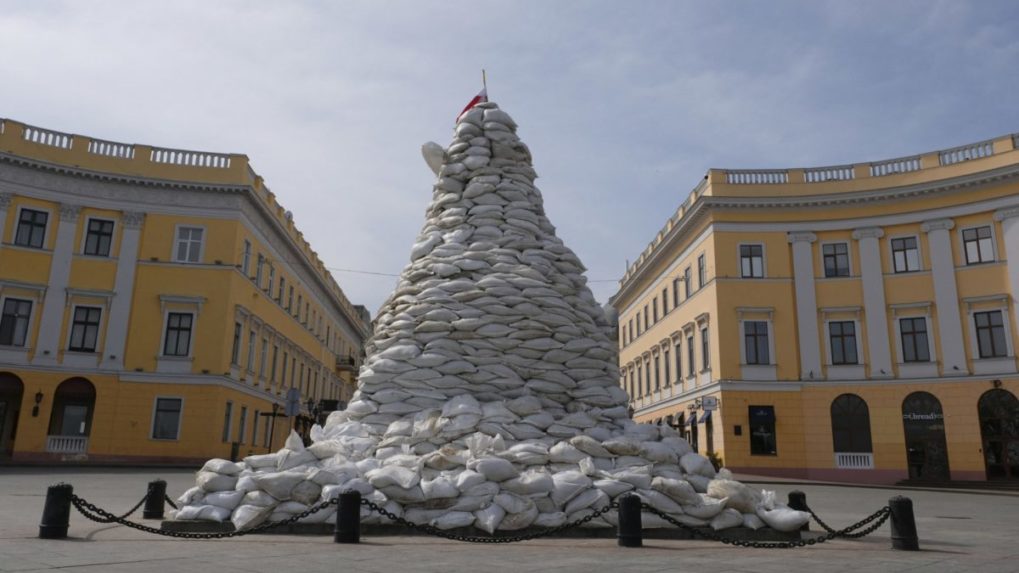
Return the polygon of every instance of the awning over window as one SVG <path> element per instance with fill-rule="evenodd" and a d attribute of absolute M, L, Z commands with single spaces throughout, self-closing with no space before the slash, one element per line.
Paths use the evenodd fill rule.
<path fill-rule="evenodd" d="M 750 406 L 749 409 L 750 422 L 773 423 L 775 420 L 774 406 Z"/>
<path fill-rule="evenodd" d="M 710 420 L 713 411 L 707 411 L 702 414 L 702 415 L 699 421 L 700 423 L 704 423 Z"/>

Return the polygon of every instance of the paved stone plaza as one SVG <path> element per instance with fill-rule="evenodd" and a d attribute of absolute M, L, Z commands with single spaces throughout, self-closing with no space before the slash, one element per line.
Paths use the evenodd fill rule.
<path fill-rule="evenodd" d="M 917 490 L 903 492 L 914 499 L 922 552 L 891 551 L 887 524 L 863 541 L 839 540 L 820 546 L 787 550 L 729 548 L 713 542 L 646 540 L 644 549 L 620 549 L 612 539 L 548 539 L 508 545 L 473 545 L 423 537 L 368 537 L 358 546 L 336 545 L 330 537 L 257 535 L 228 540 L 194 541 L 157 537 L 118 526 L 94 524 L 72 511 L 70 540 L 48 541 L 36 539 L 46 487 L 61 481 L 74 484 L 76 494 L 116 513 L 126 511 L 144 495 L 148 480 L 165 478 L 171 497 L 193 485 L 193 473 L 185 470 L 153 469 L 132 470 L 49 468 L 4 468 L 0 483 L 0 571 L 71 570 L 77 572 L 150 571 L 267 571 L 485 571 L 620 571 L 775 572 L 788 573 L 790 567 L 806 571 L 984 571 L 1019 571 L 1019 528 L 1014 521 L 1019 495 Z M 801 484 L 769 484 L 783 499 L 790 489 L 803 489 L 814 510 L 835 527 L 846 526 L 885 504 L 896 490 Z"/>

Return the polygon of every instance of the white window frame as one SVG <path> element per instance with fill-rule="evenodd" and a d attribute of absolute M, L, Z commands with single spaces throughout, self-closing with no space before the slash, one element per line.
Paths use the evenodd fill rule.
<path fill-rule="evenodd" d="M 254 329 L 249 329 L 247 345 L 246 370 L 254 376 L 255 358 L 255 354 L 258 337 L 257 331 Z"/>
<path fill-rule="evenodd" d="M 856 277 L 854 272 L 852 246 L 851 240 L 835 240 L 821 241 L 818 248 L 820 275 L 820 279 L 824 280 L 847 279 Z M 824 256 L 824 246 L 829 245 L 836 245 L 843 244 L 847 246 L 847 255 L 849 270 L 849 275 L 844 277 L 840 276 L 829 277 L 825 275 Z"/>
<path fill-rule="evenodd" d="M 115 218 L 92 215 L 85 215 L 82 230 L 80 245 L 78 252 L 82 256 L 100 259 L 115 259 L 114 255 L 117 245 L 118 222 Z M 96 220 L 113 223 L 113 228 L 110 239 L 110 251 L 108 255 L 98 255 L 84 253 L 87 245 L 88 231 L 91 220 Z"/>
<path fill-rule="evenodd" d="M 825 344 L 823 351 L 828 378 L 832 380 L 849 379 L 863 379 L 866 367 L 865 342 L 861 328 L 861 321 L 859 317 L 849 318 L 835 317 L 837 318 L 826 317 L 823 322 Z M 858 360 L 857 364 L 833 364 L 831 348 L 830 322 L 854 322 L 857 356 Z"/>
<path fill-rule="evenodd" d="M 176 396 L 158 395 L 153 398 L 150 420 L 151 418 L 149 438 L 151 440 L 162 442 L 179 441 L 182 428 L 183 416 L 185 401 L 184 396 Z M 175 399 L 180 401 L 180 409 L 178 413 L 177 430 L 175 438 L 158 438 L 154 436 L 157 406 L 160 399 Z"/>
<path fill-rule="evenodd" d="M 960 250 L 962 257 L 962 265 L 965 267 L 982 265 L 999 261 L 997 242 L 996 224 L 992 221 L 981 224 L 975 224 L 964 227 L 958 229 L 958 238 Z M 988 226 L 991 234 L 990 238 L 991 244 L 991 260 L 972 263 L 968 262 L 966 247 L 966 243 L 962 234 L 968 230 L 976 229 Z"/>
<path fill-rule="evenodd" d="M 736 248 L 738 276 L 742 279 L 760 279 L 768 277 L 767 268 L 767 251 L 765 243 L 761 242 L 739 242 Z M 752 275 L 748 276 L 743 275 L 742 260 L 741 249 L 745 246 L 759 246 L 761 249 L 761 276 Z M 751 265 L 751 272 L 753 272 L 752 263 Z"/>
<path fill-rule="evenodd" d="M 999 374 L 1016 372 L 1015 359 L 1015 350 L 1013 343 L 1011 331 L 1012 327 L 1011 320 L 1012 314 L 1006 304 L 976 308 L 970 307 L 967 312 L 968 326 L 974 374 Z M 1003 321 L 1003 328 L 1007 355 L 1002 357 L 996 357 L 980 358 L 979 347 L 974 314 L 978 313 L 991 312 L 1000 311 Z"/>
<path fill-rule="evenodd" d="M 248 409 L 247 405 L 242 404 L 240 407 L 238 431 L 238 444 L 244 444 L 246 436 L 245 436 L 247 429 Z"/>
<path fill-rule="evenodd" d="M 927 270 L 924 265 L 923 254 L 923 248 L 921 236 L 917 234 L 901 234 L 903 235 L 889 236 L 887 241 L 891 274 L 906 274 L 920 272 Z M 892 246 L 893 241 L 899 239 L 904 239 L 906 238 L 914 238 L 916 242 L 918 268 L 915 270 L 908 270 L 900 271 L 896 270 L 895 259 L 895 252 Z"/>
<path fill-rule="evenodd" d="M 894 323 L 895 339 L 895 347 L 897 354 L 897 365 L 900 377 L 905 378 L 924 378 L 938 375 L 938 365 L 941 359 L 936 353 L 934 323 L 931 319 L 930 312 L 930 305 L 920 309 L 911 309 L 911 312 L 905 311 L 901 313 L 894 312 L 892 318 Z M 926 321 L 928 352 L 930 360 L 926 362 L 905 362 L 902 344 L 901 319 L 914 319 L 922 318 Z"/>
<path fill-rule="evenodd" d="M 749 317 L 739 319 L 740 353 L 740 363 L 742 367 L 767 366 L 775 366 L 774 331 L 771 318 L 757 318 Z M 769 362 L 765 364 L 748 364 L 746 355 L 745 322 L 764 322 L 766 325 L 769 356 Z"/>
<path fill-rule="evenodd" d="M 52 208 L 34 206 L 25 204 L 27 205 L 18 205 L 15 211 L 15 217 L 13 221 L 9 244 L 8 245 L 18 248 L 31 249 L 37 251 L 52 251 L 46 246 L 49 245 L 54 221 L 54 212 Z M 24 245 L 19 245 L 15 243 L 17 236 L 22 211 L 25 209 L 47 213 L 47 221 L 43 239 L 42 247 L 35 247 Z"/>
<path fill-rule="evenodd" d="M 193 358 L 195 336 L 197 329 L 198 312 L 196 310 L 174 309 L 166 309 L 163 313 L 163 317 L 162 330 L 158 355 L 161 360 L 189 360 Z M 172 355 L 165 355 L 165 345 L 168 326 L 168 317 L 170 313 L 181 314 L 192 314 L 191 335 L 189 341 L 188 353 L 186 356 Z"/>
<path fill-rule="evenodd" d="M 250 260 L 252 249 L 252 244 L 248 239 L 244 239 L 242 255 L 241 268 L 241 272 L 247 277 L 249 276 L 250 266 Z"/>
<path fill-rule="evenodd" d="M 235 412 L 234 407 L 234 402 L 231 400 L 227 400 L 224 404 L 225 410 L 228 410 L 228 414 L 224 411 L 225 414 L 224 425 L 225 432 L 221 432 L 221 438 L 226 438 L 220 443 L 231 443 L 233 434 L 233 421 Z"/>
<path fill-rule="evenodd" d="M 205 258 L 204 253 L 208 238 L 207 228 L 203 225 L 183 224 L 176 224 L 174 230 L 171 258 L 172 262 L 187 264 L 201 264 Z M 202 230 L 202 238 L 199 243 L 199 252 L 197 261 L 182 260 L 177 258 L 178 248 L 180 237 L 179 233 L 181 229 L 198 229 Z"/>
<path fill-rule="evenodd" d="M 0 314 L 8 298 L 13 298 L 17 300 L 27 300 L 32 303 L 26 327 L 25 344 L 21 346 L 11 345 L 0 345 L 0 349 L 11 350 L 18 352 L 26 351 L 32 348 L 33 321 L 35 320 L 38 314 L 37 310 L 41 303 L 38 297 L 19 295 L 9 295 L 5 294 L 0 296 Z"/>
<path fill-rule="evenodd" d="M 68 317 L 67 337 L 65 348 L 67 353 L 95 356 L 102 355 L 104 346 L 104 333 L 108 315 L 106 306 L 102 305 L 75 303 L 71 305 L 71 311 Z M 100 310 L 100 320 L 97 329 L 96 346 L 93 351 L 71 350 L 70 346 L 73 335 L 74 319 L 76 311 L 78 307 L 97 308 Z"/>

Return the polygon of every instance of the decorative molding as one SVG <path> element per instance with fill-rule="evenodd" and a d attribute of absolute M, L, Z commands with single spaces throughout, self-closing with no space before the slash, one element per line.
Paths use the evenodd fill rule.
<path fill-rule="evenodd" d="M 12 202 L 13 194 L 4 192 L 5 193 L 0 193 L 0 211 L 6 211 Z"/>
<path fill-rule="evenodd" d="M 912 310 L 919 310 L 923 311 L 924 315 L 929 316 L 933 305 L 933 303 L 928 301 L 923 302 L 903 303 L 897 303 L 889 304 L 888 307 L 892 312 L 892 316 L 899 316 L 900 312 Z"/>
<path fill-rule="evenodd" d="M 816 241 L 817 237 L 815 233 L 808 231 L 797 231 L 788 233 L 787 238 L 790 243 L 794 243 L 803 242 L 812 243 Z"/>
<path fill-rule="evenodd" d="M 126 229 L 139 229 L 142 225 L 144 221 L 146 213 L 139 211 L 123 211 L 121 219 L 122 223 Z"/>
<path fill-rule="evenodd" d="M 770 320 L 771 319 L 775 311 L 774 307 L 736 307 L 735 310 L 739 319 L 742 319 L 745 314 L 766 314 Z"/>
<path fill-rule="evenodd" d="M 878 227 L 865 227 L 854 230 L 852 234 L 853 239 L 860 240 L 870 238 L 878 239 L 884 236 L 884 231 Z"/>
<path fill-rule="evenodd" d="M 833 314 L 849 314 L 860 315 L 863 310 L 861 306 L 845 306 L 841 307 L 824 307 L 818 309 L 822 316 L 825 316 Z"/>
<path fill-rule="evenodd" d="M 995 221 L 1003 221 L 1007 219 L 1019 217 L 1019 205 L 1015 205 L 1017 206 L 1008 207 L 997 210 L 994 214 L 993 217 Z"/>
<path fill-rule="evenodd" d="M 953 220 L 945 218 L 922 222 L 921 230 L 928 233 L 939 230 L 950 230 L 954 228 L 955 224 Z"/>
<path fill-rule="evenodd" d="M 698 315 L 694 319 L 698 325 L 703 324 L 708 324 L 710 320 L 710 314 L 706 312 Z"/>
<path fill-rule="evenodd" d="M 60 204 L 59 208 L 60 216 L 60 220 L 63 222 L 67 222 L 72 223 L 77 221 L 82 208 L 81 205 L 73 204 Z"/>
<path fill-rule="evenodd" d="M 1010 296 L 1007 294 L 993 294 L 995 295 L 990 295 L 970 297 L 963 297 L 962 300 L 967 306 L 967 308 L 971 308 L 975 305 L 986 303 L 998 303 L 1007 306 L 1010 300 Z"/>

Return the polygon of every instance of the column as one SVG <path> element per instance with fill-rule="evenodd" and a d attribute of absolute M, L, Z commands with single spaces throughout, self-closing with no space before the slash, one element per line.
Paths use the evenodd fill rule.
<path fill-rule="evenodd" d="M 12 201 L 12 194 L 8 193 L 0 193 L 0 243 L 2 243 L 7 215 L 7 211 Z"/>
<path fill-rule="evenodd" d="M 860 228 L 853 232 L 853 238 L 857 240 L 859 246 L 866 326 L 870 367 L 869 378 L 885 378 L 893 376 L 888 333 L 887 317 L 879 241 L 884 233 L 879 227 Z"/>
<path fill-rule="evenodd" d="M 1004 255 L 1007 261 L 1007 270 L 1012 302 L 1014 324 L 1019 324 L 1019 205 L 995 211 L 994 220 L 1001 222 L 1005 247 Z"/>
<path fill-rule="evenodd" d="M 131 308 L 133 299 L 134 280 L 137 263 L 141 229 L 145 214 L 141 212 L 124 212 L 121 221 L 124 228 L 121 234 L 114 291 L 107 319 L 107 329 L 104 346 L 104 354 L 101 364 L 102 368 L 122 370 Z"/>
<path fill-rule="evenodd" d="M 55 244 L 51 259 L 51 267 L 42 310 L 38 338 L 33 363 L 44 365 L 54 365 L 57 361 L 57 354 L 60 347 L 60 335 L 67 302 L 66 290 L 69 278 L 74 247 L 73 243 L 81 206 L 62 204 L 59 207 L 60 217 Z"/>
<path fill-rule="evenodd" d="M 800 380 L 822 379 L 819 331 L 817 324 L 817 310 L 812 245 L 816 240 L 816 235 L 811 232 L 794 232 L 788 234 L 788 240 L 792 244 L 794 283 L 796 302 L 797 324 L 800 364 Z"/>
<path fill-rule="evenodd" d="M 921 229 L 927 234 L 934 285 L 941 354 L 941 375 L 946 376 L 968 375 L 961 318 L 959 312 L 959 300 L 955 275 L 955 267 L 951 243 L 950 231 L 954 226 L 954 222 L 949 218 L 923 222 Z"/>

